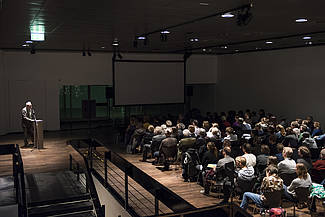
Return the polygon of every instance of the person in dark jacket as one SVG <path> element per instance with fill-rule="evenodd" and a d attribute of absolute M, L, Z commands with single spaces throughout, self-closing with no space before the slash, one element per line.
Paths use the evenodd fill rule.
<path fill-rule="evenodd" d="M 153 125 L 149 125 L 146 132 L 143 137 L 142 140 L 141 144 L 143 152 L 143 157 L 142 161 L 145 162 L 147 158 L 148 151 L 150 151 L 151 143 L 152 143 L 152 139 L 154 135 L 154 127 Z"/>
<path fill-rule="evenodd" d="M 300 146 L 298 150 L 298 154 L 299 158 L 297 159 L 297 163 L 301 163 L 304 164 L 307 169 L 307 171 L 310 171 L 311 167 L 312 169 L 312 164 L 310 150 L 305 146 Z"/>

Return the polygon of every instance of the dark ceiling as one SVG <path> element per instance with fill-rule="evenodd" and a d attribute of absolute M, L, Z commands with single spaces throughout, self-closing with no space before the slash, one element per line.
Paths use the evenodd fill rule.
<path fill-rule="evenodd" d="M 105 0 L 0 0 L 1 5 L 0 12 L 0 49 L 30 49 L 32 45 L 28 47 L 22 47 L 26 40 L 30 40 L 30 26 L 37 25 L 45 25 L 45 41 L 33 43 L 36 50 L 75 50 L 112 51 L 112 42 L 116 37 L 119 42 L 119 51 L 124 52 L 183 52 L 187 50 L 196 53 L 204 53 L 219 54 L 281 48 L 319 45 L 325 43 L 325 0 L 306 1 L 300 0 L 247 1 L 241 0 L 135 0 L 121 0 L 117 1 Z M 254 17 L 246 26 L 237 26 L 238 11 L 233 11 L 234 17 L 230 18 L 222 18 L 219 14 L 251 3 L 254 4 L 250 11 Z M 166 29 L 171 32 L 167 36 L 167 41 L 161 42 L 160 29 Z M 147 46 L 143 40 L 137 40 L 137 47 L 134 47 L 135 37 L 147 35 Z M 294 21 L 299 18 L 306 18 L 308 22 L 298 23 Z M 303 36 L 311 36 L 310 40 L 304 40 Z M 193 21 L 211 15 L 210 18 Z M 196 37 L 198 41 L 191 42 Z M 266 41 L 273 41 L 267 45 Z M 174 25 L 178 27 L 167 28 Z M 183 23 L 187 24 L 177 26 Z"/>

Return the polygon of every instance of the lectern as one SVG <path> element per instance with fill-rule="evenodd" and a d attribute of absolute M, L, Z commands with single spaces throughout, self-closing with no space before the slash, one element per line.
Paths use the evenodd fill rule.
<path fill-rule="evenodd" d="M 34 121 L 34 146 L 38 148 L 38 149 L 42 149 L 43 147 L 43 120 L 38 120 Z"/>

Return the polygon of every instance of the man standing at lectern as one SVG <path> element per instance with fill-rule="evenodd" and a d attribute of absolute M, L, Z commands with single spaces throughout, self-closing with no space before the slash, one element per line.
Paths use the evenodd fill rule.
<path fill-rule="evenodd" d="M 31 138 L 33 144 L 34 142 L 34 126 L 35 116 L 35 112 L 32 108 L 32 104 L 29 100 L 27 103 L 26 101 L 26 106 L 22 109 L 21 113 L 22 117 L 22 126 L 24 133 L 24 147 L 28 146 L 28 138 Z M 34 145 L 35 147 L 35 144 Z"/>

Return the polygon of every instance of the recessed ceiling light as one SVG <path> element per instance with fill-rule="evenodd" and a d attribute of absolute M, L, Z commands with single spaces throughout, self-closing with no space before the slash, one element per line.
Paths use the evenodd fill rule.
<path fill-rule="evenodd" d="M 100 48 L 104 49 L 107 47 L 103 46 Z"/>
<path fill-rule="evenodd" d="M 311 41 L 309 41 L 304 44 L 311 45 L 312 45 L 312 42 Z"/>
<path fill-rule="evenodd" d="M 161 31 L 161 34 L 167 34 L 171 33 L 167 30 L 163 30 L 165 31 Z"/>
<path fill-rule="evenodd" d="M 238 48 L 237 50 L 236 48 L 235 52 L 239 52 Z"/>
<path fill-rule="evenodd" d="M 306 22 L 309 21 L 305 18 L 298 18 L 300 19 L 296 19 L 295 22 L 300 23 Z"/>
<path fill-rule="evenodd" d="M 138 39 L 141 40 L 145 40 L 147 38 L 144 36 L 139 36 Z"/>
<path fill-rule="evenodd" d="M 310 40 L 312 38 L 310 36 L 306 36 L 302 38 L 305 40 Z"/>
<path fill-rule="evenodd" d="M 24 47 L 28 47 L 30 45 L 26 44 L 21 45 Z"/>
<path fill-rule="evenodd" d="M 208 6 L 210 4 L 205 2 L 203 2 L 198 3 L 202 6 Z"/>
<path fill-rule="evenodd" d="M 198 42 L 200 40 L 197 38 L 191 38 L 190 41 L 193 42 Z"/>
<path fill-rule="evenodd" d="M 229 12 L 229 13 L 222 14 L 221 17 L 226 18 L 231 18 L 235 16 L 233 14 Z"/>
<path fill-rule="evenodd" d="M 201 50 L 204 52 L 206 52 L 206 49 L 204 48 Z"/>
<path fill-rule="evenodd" d="M 29 40 L 24 42 L 27 44 L 32 44 L 34 42 Z"/>
<path fill-rule="evenodd" d="M 225 49 L 229 48 L 226 46 L 221 46 L 221 48 Z"/>
<path fill-rule="evenodd" d="M 267 41 L 264 43 L 268 44 L 272 44 L 274 42 L 270 41 Z"/>

